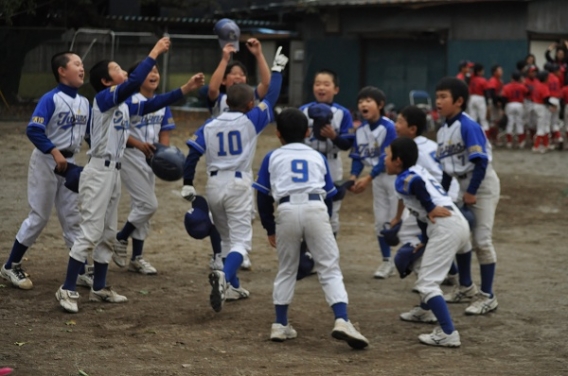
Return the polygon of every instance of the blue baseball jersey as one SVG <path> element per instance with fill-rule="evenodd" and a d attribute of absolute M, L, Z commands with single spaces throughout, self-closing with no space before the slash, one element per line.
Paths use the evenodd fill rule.
<path fill-rule="evenodd" d="M 396 137 L 396 132 L 394 124 L 391 120 L 383 116 L 376 123 L 372 124 L 365 122 L 356 130 L 354 143 L 350 157 L 355 160 L 359 160 L 368 166 L 373 166 L 378 165 L 381 155 L 383 155 L 385 150 Z"/>
<path fill-rule="evenodd" d="M 33 113 L 27 128 L 35 128 L 44 132 L 47 139 L 43 139 L 40 143 L 35 145 L 43 152 L 47 153 L 54 148 L 75 153 L 80 150 L 82 140 L 85 135 L 86 130 L 91 118 L 91 108 L 87 99 L 77 94 L 77 89 L 69 87 L 60 83 L 57 87 L 42 96 Z"/>
<path fill-rule="evenodd" d="M 280 198 L 295 194 L 318 194 L 325 197 L 332 196 L 337 192 L 330 175 L 329 168 L 326 158 L 320 153 L 314 150 L 308 146 L 300 143 L 292 143 L 281 147 L 267 154 L 263 160 L 258 175 L 257 181 L 253 183 L 253 187 L 263 193 L 272 196 L 277 203 Z"/>
<path fill-rule="evenodd" d="M 426 223 L 428 212 L 420 200 L 413 191 L 413 185 L 423 182 L 430 199 L 434 206 L 452 206 L 452 200 L 436 179 L 422 166 L 415 165 L 397 175 L 395 182 L 395 189 L 399 198 L 403 200 L 405 207 L 419 220 Z"/>
<path fill-rule="evenodd" d="M 258 135 L 272 120 L 272 110 L 270 105 L 267 101 L 263 101 L 247 113 L 229 111 L 224 113 L 215 118 L 211 119 L 201 127 L 197 131 L 186 143 L 193 147 L 201 153 L 206 155 L 207 171 L 234 171 L 251 172 Z"/>
<path fill-rule="evenodd" d="M 352 116 L 347 108 L 333 102 L 330 106 L 333 114 L 333 117 L 331 121 L 331 125 L 337 134 L 343 138 L 348 139 L 355 139 Z M 339 153 L 340 149 L 330 140 L 321 141 L 314 137 L 313 132 L 313 119 L 308 118 L 308 108 L 311 106 L 319 102 L 311 102 L 300 107 L 299 109 L 305 114 L 309 121 L 308 124 L 310 132 L 310 136 L 305 139 L 305 143 L 314 149 L 324 154 Z"/>
<path fill-rule="evenodd" d="M 132 125 L 130 129 L 130 135 L 139 140 L 148 143 L 159 143 L 159 133 L 162 131 L 167 131 L 175 129 L 175 123 L 169 107 L 164 107 L 154 112 L 141 116 L 143 117 L 137 116 L 132 117 Z M 147 101 L 146 97 L 140 93 L 137 93 L 127 100 L 126 103 L 130 108 L 133 103 Z"/>
<path fill-rule="evenodd" d="M 440 162 L 444 171 L 453 178 L 473 171 L 475 164 L 470 161 L 475 158 L 481 158 L 491 162 L 491 148 L 488 142 L 481 126 L 465 113 L 463 112 L 451 119 L 448 119 L 444 125 L 440 128 L 437 134 L 437 141 L 438 145 L 436 157 Z"/>

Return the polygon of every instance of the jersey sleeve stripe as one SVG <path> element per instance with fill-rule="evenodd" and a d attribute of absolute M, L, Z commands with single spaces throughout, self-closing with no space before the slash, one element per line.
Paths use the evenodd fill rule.
<path fill-rule="evenodd" d="M 193 147 L 203 154 L 205 153 L 205 149 L 200 145 L 194 141 L 192 140 L 188 140 L 186 144 Z"/>
<path fill-rule="evenodd" d="M 252 185 L 252 187 L 265 194 L 270 195 L 270 189 L 262 185 L 257 182 L 254 182 Z"/>

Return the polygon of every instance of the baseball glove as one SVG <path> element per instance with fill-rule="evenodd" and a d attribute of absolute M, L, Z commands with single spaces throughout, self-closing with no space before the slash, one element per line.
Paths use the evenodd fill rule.
<path fill-rule="evenodd" d="M 347 191 L 350 187 L 354 185 L 355 181 L 351 180 L 341 180 L 333 183 L 334 185 L 337 190 L 337 192 L 335 196 L 333 196 L 332 201 L 338 201 L 342 200 L 345 196 Z"/>
<path fill-rule="evenodd" d="M 469 225 L 470 231 L 473 231 L 476 225 L 476 220 L 475 216 L 473 212 L 468 206 L 464 205 L 460 207 L 460 211 L 467 221 Z"/>
<path fill-rule="evenodd" d="M 321 141 L 325 141 L 327 139 L 321 135 L 321 129 L 328 124 L 330 124 L 333 117 L 333 113 L 331 108 L 329 105 L 322 103 L 316 103 L 308 108 L 308 117 L 313 120 L 313 137 Z"/>
<path fill-rule="evenodd" d="M 393 246 L 397 246 L 400 242 L 400 241 L 398 237 L 398 233 L 400 229 L 402 224 L 402 220 L 395 225 L 395 226 L 391 227 L 390 223 L 386 222 L 383 226 L 383 228 L 380 233 L 382 234 L 384 238 L 388 245 Z"/>
<path fill-rule="evenodd" d="M 173 146 L 167 147 L 157 143 L 153 145 L 157 148 L 149 161 L 149 163 L 155 175 L 159 178 L 166 181 L 175 181 L 181 179 L 183 176 L 183 172 L 185 160 L 185 156 L 177 147 Z"/>

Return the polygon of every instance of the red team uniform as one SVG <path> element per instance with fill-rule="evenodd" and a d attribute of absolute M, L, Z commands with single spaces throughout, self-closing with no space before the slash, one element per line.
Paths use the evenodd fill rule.
<path fill-rule="evenodd" d="M 507 101 L 505 108 L 505 112 L 507 116 L 507 124 L 506 131 L 507 147 L 512 147 L 513 137 L 513 132 L 515 129 L 519 146 L 524 146 L 525 138 L 526 136 L 524 130 L 523 118 L 524 110 L 523 103 L 529 94 L 529 90 L 525 84 L 516 81 L 512 81 L 504 86 L 502 91 L 502 95 Z"/>
<path fill-rule="evenodd" d="M 487 120 L 487 107 L 485 95 L 485 91 L 487 88 L 487 81 L 484 77 L 475 75 L 470 78 L 469 85 L 469 89 L 470 97 L 468 105 L 468 113 L 474 120 L 479 122 L 487 136 L 489 136 L 489 124 Z"/>
<path fill-rule="evenodd" d="M 550 118 L 550 113 L 546 105 L 546 101 L 550 96 L 550 91 L 547 83 L 542 83 L 535 79 L 534 86 L 531 93 L 531 97 L 533 104 L 533 108 L 536 115 L 536 123 L 537 129 L 535 141 L 533 145 L 533 151 L 538 150 L 541 144 L 547 149 L 549 146 Z"/>

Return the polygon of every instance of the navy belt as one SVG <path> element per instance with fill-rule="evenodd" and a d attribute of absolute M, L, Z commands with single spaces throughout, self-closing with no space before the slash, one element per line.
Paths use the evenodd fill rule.
<path fill-rule="evenodd" d="M 467 173 L 460 175 L 456 176 L 458 180 L 459 179 L 462 180 L 467 178 L 468 177 L 468 173 Z"/>
<path fill-rule="evenodd" d="M 240 171 L 236 171 L 235 173 L 235 177 L 240 178 L 242 178 L 242 173 Z M 211 177 L 216 176 L 218 173 L 218 171 L 211 171 L 210 174 Z"/>
<path fill-rule="evenodd" d="M 74 153 L 72 151 L 64 150 L 60 150 L 60 152 L 64 158 L 70 158 L 74 156 Z"/>
<path fill-rule="evenodd" d="M 320 194 L 309 194 L 308 196 L 308 200 L 311 201 L 321 201 L 321 197 Z M 290 196 L 284 196 L 286 197 L 282 197 L 279 201 L 279 204 L 286 203 L 290 201 Z"/>
<path fill-rule="evenodd" d="M 442 206 L 445 208 L 451 211 L 453 211 L 454 210 L 452 206 Z"/>
<path fill-rule="evenodd" d="M 111 161 L 109 160 L 105 160 L 104 163 L 105 167 L 109 167 L 111 163 Z M 122 169 L 121 168 L 121 162 L 116 162 L 115 167 L 118 170 Z"/>

